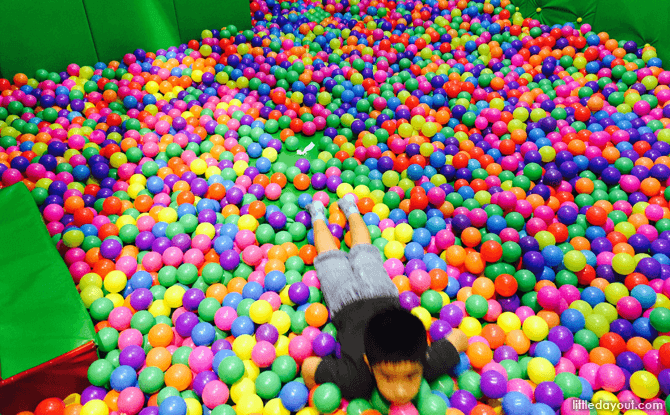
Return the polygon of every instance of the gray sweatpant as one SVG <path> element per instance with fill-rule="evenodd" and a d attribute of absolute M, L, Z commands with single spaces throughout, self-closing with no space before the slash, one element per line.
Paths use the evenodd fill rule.
<path fill-rule="evenodd" d="M 321 290 L 327 305 L 331 311 L 331 316 L 335 314 L 344 306 L 358 300 L 380 297 L 398 296 L 397 288 L 390 278 L 383 266 L 383 262 L 378 248 L 370 244 L 360 244 L 352 247 L 348 254 L 340 250 L 327 251 L 318 255 L 315 259 L 314 264 L 321 286 Z"/>

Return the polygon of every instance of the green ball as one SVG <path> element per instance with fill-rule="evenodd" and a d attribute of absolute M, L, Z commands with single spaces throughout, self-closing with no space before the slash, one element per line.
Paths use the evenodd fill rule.
<path fill-rule="evenodd" d="M 244 364 L 240 358 L 236 356 L 228 356 L 221 361 L 218 368 L 218 374 L 220 379 L 226 384 L 231 385 L 236 382 L 242 378 L 245 372 L 245 368 Z"/>
<path fill-rule="evenodd" d="M 166 398 L 171 397 L 178 397 L 180 396 L 179 391 L 175 388 L 170 386 L 162 389 L 158 392 L 157 399 L 157 404 L 160 405 Z"/>
<path fill-rule="evenodd" d="M 670 331 L 670 310 L 664 307 L 659 307 L 652 310 L 649 317 L 651 325 L 655 329 L 659 332 L 664 333 Z"/>
<path fill-rule="evenodd" d="M 503 366 L 507 372 L 508 376 L 508 379 L 522 379 L 522 371 L 521 367 L 518 362 L 510 359 L 507 359 L 500 362 L 501 366 Z"/>
<path fill-rule="evenodd" d="M 278 374 L 272 371 L 265 371 L 260 373 L 255 382 L 256 389 L 256 393 L 263 399 L 272 399 L 277 396 L 281 389 L 282 383 L 280 378 Z"/>
<path fill-rule="evenodd" d="M 112 363 L 105 359 L 98 359 L 89 366 L 87 373 L 89 382 L 93 385 L 101 387 L 107 385 L 111 377 L 112 372 L 115 369 Z"/>
<path fill-rule="evenodd" d="M 582 384 L 578 377 L 574 374 L 567 372 L 563 372 L 556 375 L 554 381 L 560 388 L 563 392 L 564 400 L 572 397 L 578 398 L 582 392 Z"/>
<path fill-rule="evenodd" d="M 437 391 L 444 393 L 447 397 L 451 397 L 454 392 L 454 381 L 450 376 L 445 374 L 440 377 L 431 383 L 430 386 L 432 390 Z"/>
<path fill-rule="evenodd" d="M 466 299 L 465 303 L 465 307 L 468 314 L 473 317 L 477 318 L 481 318 L 485 316 L 488 310 L 488 303 L 486 299 L 480 295 L 474 294 Z"/>
<path fill-rule="evenodd" d="M 314 393 L 313 398 L 315 406 L 319 411 L 321 413 L 328 414 L 334 412 L 339 407 L 342 397 L 340 390 L 334 383 L 324 383 L 317 388 Z"/>
<path fill-rule="evenodd" d="M 508 241 L 502 244 L 503 253 L 502 260 L 508 263 L 512 263 L 518 261 L 522 254 L 521 248 L 516 242 Z"/>
<path fill-rule="evenodd" d="M 458 385 L 459 389 L 467 390 L 475 396 L 475 398 L 480 399 L 483 395 L 480 386 L 481 380 L 481 376 L 472 370 L 468 370 L 461 374 L 458 378 Z"/>
<path fill-rule="evenodd" d="M 367 400 L 361 398 L 357 398 L 348 403 L 347 410 L 347 415 L 360 415 L 367 410 L 368 410 L 373 408 Z"/>
<path fill-rule="evenodd" d="M 107 320 L 110 313 L 114 308 L 113 302 L 109 298 L 104 297 L 96 299 L 91 305 L 90 308 L 91 317 L 95 320 L 98 321 L 102 321 Z"/>
<path fill-rule="evenodd" d="M 276 373 L 279 377 L 282 382 L 285 383 L 292 381 L 296 377 L 298 366 L 297 368 L 297 364 L 293 358 L 287 355 L 279 356 L 274 360 L 271 368 L 272 372 Z"/>
<path fill-rule="evenodd" d="M 444 415 L 447 409 L 447 405 L 445 401 L 440 397 L 436 395 L 432 394 L 421 400 L 418 405 L 418 410 L 420 415 Z"/>
<path fill-rule="evenodd" d="M 146 310 L 139 310 L 131 319 L 131 328 L 136 329 L 141 332 L 142 336 L 148 334 L 150 330 L 155 324 L 156 320 L 152 314 Z"/>
<path fill-rule="evenodd" d="M 574 337 L 575 343 L 579 344 L 585 348 L 589 352 L 595 348 L 599 346 L 599 340 L 597 335 L 591 331 L 587 329 L 582 329 L 576 333 Z"/>
<path fill-rule="evenodd" d="M 139 375 L 138 379 L 138 383 L 139 387 L 144 393 L 148 394 L 152 394 L 158 392 L 164 385 L 164 373 L 157 367 L 150 366 L 145 368 Z"/>
<path fill-rule="evenodd" d="M 188 347 L 181 347 L 176 350 L 175 351 L 172 357 L 172 363 L 173 365 L 177 364 L 181 364 L 188 365 L 188 361 L 190 354 L 193 350 Z"/>
<path fill-rule="evenodd" d="M 231 406 L 226 404 L 216 406 L 211 412 L 211 415 L 236 415 L 235 411 Z"/>
<path fill-rule="evenodd" d="M 421 296 L 421 306 L 427 310 L 431 314 L 438 314 L 442 308 L 443 302 L 442 296 L 436 291 L 432 290 L 426 290 Z"/>
<path fill-rule="evenodd" d="M 105 327 L 98 332 L 96 342 L 100 351 L 105 352 L 109 352 L 117 347 L 119 336 L 118 331 L 113 328 L 109 327 Z"/>
<path fill-rule="evenodd" d="M 376 387 L 373 391 L 370 401 L 374 409 L 375 409 L 384 415 L 388 415 L 390 404 L 380 393 Z"/>

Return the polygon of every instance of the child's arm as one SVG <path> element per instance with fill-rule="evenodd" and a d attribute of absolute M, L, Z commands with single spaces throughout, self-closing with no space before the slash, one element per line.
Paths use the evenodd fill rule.
<path fill-rule="evenodd" d="M 429 349 L 427 359 L 427 363 L 424 369 L 424 377 L 430 382 L 447 373 L 455 366 L 459 364 L 460 360 L 460 353 L 466 351 L 468 346 L 468 340 L 466 335 L 459 329 L 454 329 L 447 337 L 432 343 Z"/>
<path fill-rule="evenodd" d="M 301 373 L 306 386 L 311 390 L 314 385 L 315 387 L 315 375 L 318 367 L 322 359 L 318 357 L 309 357 L 302 363 Z"/>

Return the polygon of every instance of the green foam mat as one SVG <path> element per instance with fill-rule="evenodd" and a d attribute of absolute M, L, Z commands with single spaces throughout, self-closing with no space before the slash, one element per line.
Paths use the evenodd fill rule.
<path fill-rule="evenodd" d="M 0 279 L 0 373 L 0 377 L 5 379 L 37 366 L 87 343 L 95 338 L 94 326 L 81 300 L 69 271 L 52 242 L 33 199 L 26 186 L 21 183 L 0 190 Z"/>

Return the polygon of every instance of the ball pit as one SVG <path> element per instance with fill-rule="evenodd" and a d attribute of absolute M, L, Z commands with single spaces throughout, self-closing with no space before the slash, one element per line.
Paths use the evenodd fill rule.
<path fill-rule="evenodd" d="M 663 413 L 670 388 L 670 190 L 670 75 L 651 46 L 615 40 L 583 23 L 549 26 L 522 16 L 508 0 L 465 1 L 257 0 L 250 2 L 254 29 L 240 32 L 234 27 L 203 31 L 200 39 L 153 53 L 139 49 L 117 61 L 89 66 L 69 65 L 63 73 L 39 70 L 33 79 L 22 73 L 0 81 L 0 180 L 3 187 L 22 182 L 28 187 L 96 325 L 101 358 L 88 369 L 90 385 L 67 407 L 57 398 L 42 401 L 33 414 L 226 415 L 313 415 L 317 413 L 455 415 L 580 413 L 578 402 L 648 403 L 645 413 Z M 458 326 L 471 340 L 454 373 L 422 388 L 413 404 L 391 408 L 377 392 L 368 400 L 343 401 L 338 387 L 329 383 L 308 391 L 298 374 L 305 358 L 338 353 L 336 328 L 330 323 L 312 264 L 316 255 L 307 204 L 316 199 L 328 206 L 328 224 L 339 245 L 352 245 L 345 218 L 334 201 L 352 192 L 403 304 L 422 320 L 432 342 Z M 292 154 L 312 141 L 316 147 L 304 159 Z"/>

